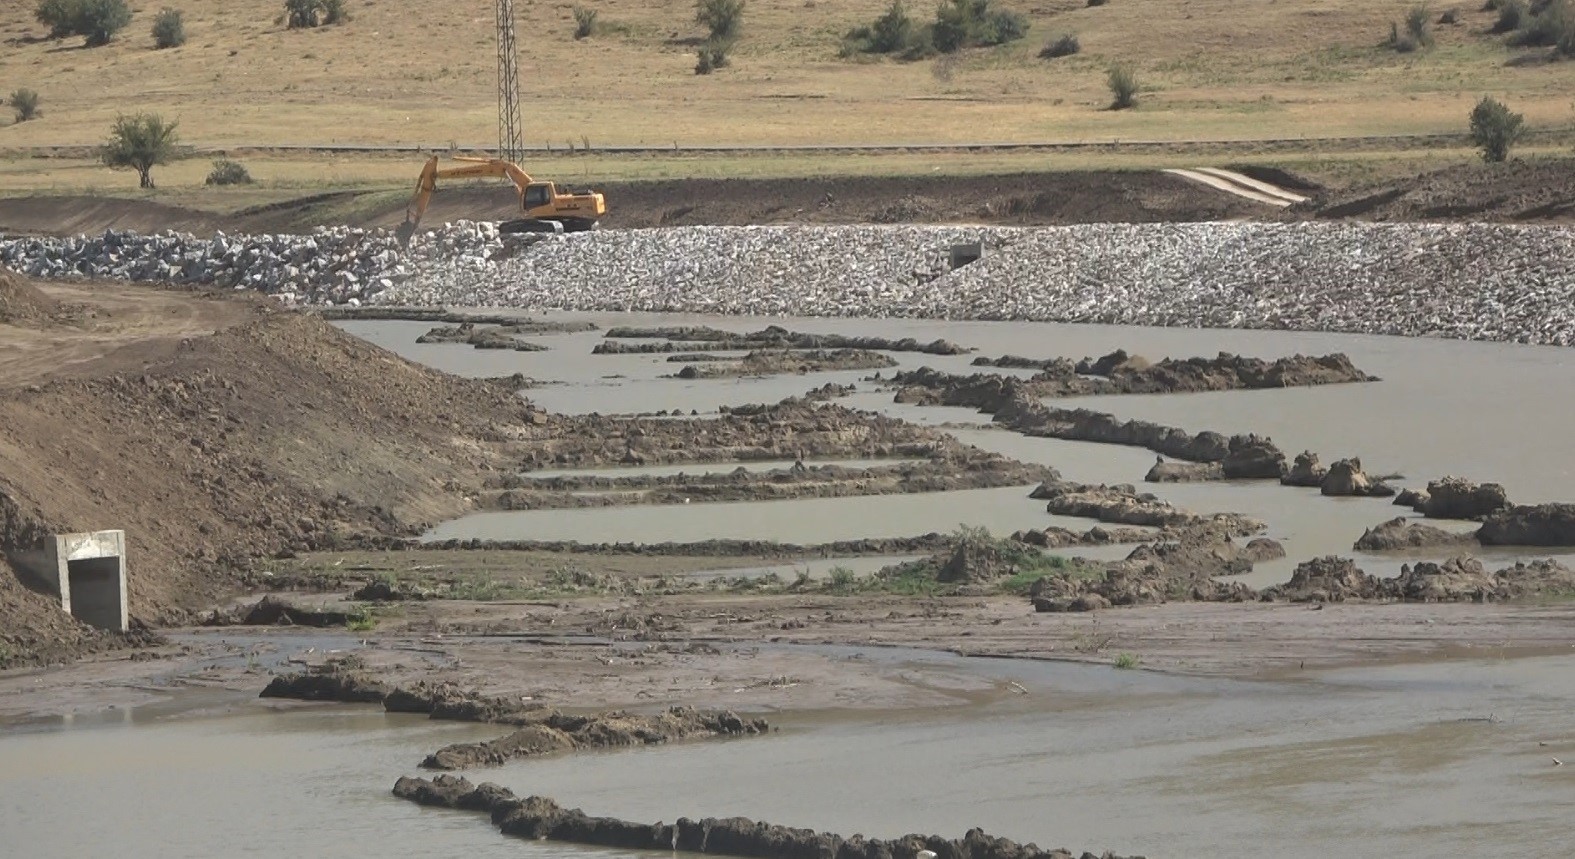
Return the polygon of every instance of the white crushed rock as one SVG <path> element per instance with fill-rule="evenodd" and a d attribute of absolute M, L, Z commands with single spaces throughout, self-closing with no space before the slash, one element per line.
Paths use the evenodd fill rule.
<path fill-rule="evenodd" d="M 1575 344 L 1575 227 L 1486 224 L 1290 223 L 1103 224 L 1037 228 L 894 226 L 683 227 L 523 237 L 500 242 L 493 226 L 462 222 L 420 235 L 406 251 L 385 230 L 320 229 L 308 236 L 144 236 L 123 232 L 58 239 L 0 239 L 0 262 L 34 277 L 94 276 L 253 288 L 299 303 L 501 307 L 540 309 L 1057 321 L 1230 328 L 1269 328 Z M 952 273 L 947 262 L 952 244 L 979 241 L 989 246 L 984 258 Z"/>

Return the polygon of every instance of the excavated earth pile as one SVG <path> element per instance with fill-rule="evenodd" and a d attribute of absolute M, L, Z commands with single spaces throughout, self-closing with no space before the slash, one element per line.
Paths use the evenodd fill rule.
<path fill-rule="evenodd" d="M 177 621 L 234 585 L 234 572 L 259 556 L 331 546 L 361 536 L 409 535 L 424 524 L 466 511 L 463 488 L 479 489 L 485 473 L 502 463 L 503 428 L 526 424 L 536 415 L 524 401 L 494 385 L 451 377 L 416 365 L 341 332 L 320 319 L 258 306 L 237 323 L 209 335 L 145 341 L 90 362 L 71 378 L 0 382 L 0 560 L 13 568 L 0 573 L 0 644 L 20 657 L 61 651 L 60 642 L 97 640 L 61 612 L 57 602 L 24 586 L 20 564 L 40 551 L 49 534 L 119 528 L 127 534 L 130 607 L 134 621 L 151 625 Z"/>

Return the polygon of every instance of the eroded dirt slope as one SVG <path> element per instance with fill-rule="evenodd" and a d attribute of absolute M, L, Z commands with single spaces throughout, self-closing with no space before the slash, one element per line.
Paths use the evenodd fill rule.
<path fill-rule="evenodd" d="M 1288 207 L 1281 217 L 1288 220 L 1343 219 L 1383 221 L 1482 221 L 1575 222 L 1575 159 L 1541 159 L 1492 164 L 1461 164 L 1398 182 L 1390 180 L 1360 184 L 1315 196 L 1307 202 Z"/>
<path fill-rule="evenodd" d="M 0 551 L 17 568 L 47 533 L 114 528 L 127 530 L 132 614 L 149 623 L 166 621 L 226 590 L 231 571 L 249 557 L 320 545 L 357 534 L 396 533 L 464 509 L 464 495 L 499 458 L 490 442 L 527 419 L 528 405 L 499 386 L 441 375 L 344 334 L 317 318 L 270 310 L 258 301 L 226 301 L 119 285 L 96 309 L 114 321 L 116 303 L 137 297 L 164 311 L 136 323 L 127 312 L 119 329 L 94 327 L 92 290 L 63 288 L 86 305 L 87 318 L 43 328 L 0 324 L 0 342 L 21 349 L 20 370 L 0 375 Z M 0 621 L 13 649 L 60 636 L 62 618 L 9 574 L 0 576 Z M 34 358 L 49 351 L 77 358 L 57 375 L 26 357 L 31 342 Z"/>

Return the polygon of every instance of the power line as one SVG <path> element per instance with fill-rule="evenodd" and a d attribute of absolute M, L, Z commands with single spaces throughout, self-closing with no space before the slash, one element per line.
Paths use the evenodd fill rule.
<path fill-rule="evenodd" d="M 521 161 L 524 154 L 523 132 L 519 101 L 520 91 L 515 34 L 513 0 L 496 0 L 498 68 L 498 157 L 510 161 Z"/>

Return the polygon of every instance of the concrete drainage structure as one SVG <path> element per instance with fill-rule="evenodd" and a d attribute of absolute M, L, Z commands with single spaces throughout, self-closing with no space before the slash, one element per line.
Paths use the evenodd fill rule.
<path fill-rule="evenodd" d="M 62 609 L 83 622 L 105 630 L 125 632 L 129 626 L 124 530 L 109 530 L 93 532 L 55 535 L 45 549 L 57 577 Z"/>

